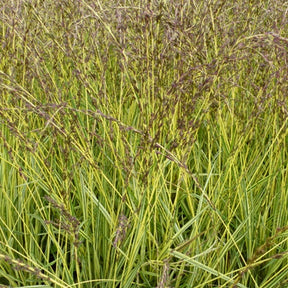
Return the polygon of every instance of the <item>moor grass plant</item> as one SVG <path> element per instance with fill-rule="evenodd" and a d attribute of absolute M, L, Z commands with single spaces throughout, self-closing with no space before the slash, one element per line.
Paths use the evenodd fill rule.
<path fill-rule="evenodd" d="M 69 287 L 74 288 L 112 287 L 116 288 L 145 287 L 250 287 L 265 288 L 288 287 L 288 148 L 288 72 L 288 3 L 280 0 L 242 1 L 206 0 L 201 1 L 165 0 L 45 0 L 3 0 L 0 7 L 0 287 Z"/>

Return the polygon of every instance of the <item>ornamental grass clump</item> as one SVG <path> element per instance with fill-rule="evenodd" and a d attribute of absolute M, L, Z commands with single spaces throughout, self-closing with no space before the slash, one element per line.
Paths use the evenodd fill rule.
<path fill-rule="evenodd" d="M 146 287 L 257 287 L 261 288 L 286 287 L 288 274 L 287 253 L 288 238 L 287 191 L 287 139 L 288 117 L 287 96 L 287 5 L 279 1 L 180 1 L 105 1 L 80 0 L 62 1 L 3 1 L 0 13 L 0 215 L 0 287 L 109 287 L 113 288 Z"/>

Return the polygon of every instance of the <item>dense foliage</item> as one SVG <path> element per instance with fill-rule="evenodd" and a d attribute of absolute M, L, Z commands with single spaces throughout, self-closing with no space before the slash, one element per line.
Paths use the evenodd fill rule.
<path fill-rule="evenodd" d="M 278 0 L 244 1 L 205 0 L 201 1 L 162 0 L 66 0 L 3 0 L 0 6 L 0 274 L 0 287 L 161 287 L 288 287 L 288 213 L 287 133 L 288 123 L 287 95 L 288 91 L 288 4 Z"/>

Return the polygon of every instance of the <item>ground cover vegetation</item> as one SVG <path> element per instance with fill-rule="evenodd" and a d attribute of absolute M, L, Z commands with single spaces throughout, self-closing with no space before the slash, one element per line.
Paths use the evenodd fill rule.
<path fill-rule="evenodd" d="M 126 0 L 112 1 L 73 0 L 67 1 L 9 0 L 0 3 L 0 280 L 1 287 L 222 287 L 288 287 L 288 213 L 287 137 L 288 49 L 288 3 L 284 1 L 236 1 Z"/>

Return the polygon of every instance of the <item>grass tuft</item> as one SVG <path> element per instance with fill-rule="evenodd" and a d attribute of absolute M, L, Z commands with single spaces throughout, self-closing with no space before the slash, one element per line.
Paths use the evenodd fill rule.
<path fill-rule="evenodd" d="M 0 244 L 0 287 L 109 287 L 114 288 L 145 287 L 243 287 L 270 288 L 287 286 L 288 215 L 287 132 L 288 125 L 287 80 L 288 44 L 287 5 L 278 0 L 268 1 L 179 1 L 81 0 L 61 1 L 3 1 L 0 11 Z"/>

